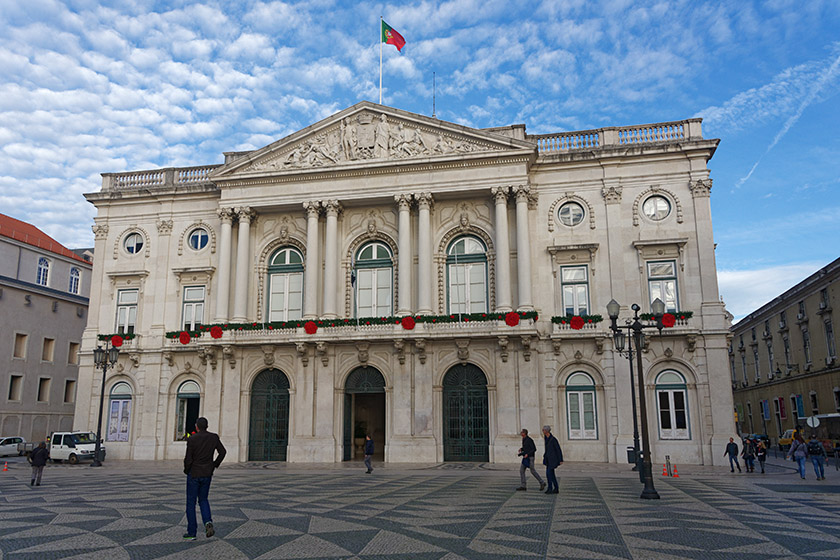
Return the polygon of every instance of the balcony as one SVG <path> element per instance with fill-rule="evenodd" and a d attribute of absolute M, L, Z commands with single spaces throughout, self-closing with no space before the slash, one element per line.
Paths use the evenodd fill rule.
<path fill-rule="evenodd" d="M 623 127 L 608 127 L 589 130 L 536 135 L 527 135 L 527 139 L 535 141 L 540 155 L 546 155 L 571 152 L 581 150 L 591 150 L 604 148 L 682 142 L 689 140 L 702 140 L 701 119 L 689 119 L 682 121 L 678 121 Z"/>
<path fill-rule="evenodd" d="M 221 165 L 209 165 L 180 168 L 165 168 L 153 170 L 103 174 L 102 192 L 113 191 L 134 191 L 146 189 L 158 189 L 197 186 L 212 185 L 208 175 Z"/>

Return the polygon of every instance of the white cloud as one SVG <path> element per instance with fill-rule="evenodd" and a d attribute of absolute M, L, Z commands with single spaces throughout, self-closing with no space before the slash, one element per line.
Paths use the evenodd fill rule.
<path fill-rule="evenodd" d="M 753 269 L 735 270 L 718 269 L 718 280 L 720 293 L 724 300 L 727 308 L 735 317 L 735 322 L 761 307 L 786 291 L 825 265 L 825 262 L 801 262 Z"/>

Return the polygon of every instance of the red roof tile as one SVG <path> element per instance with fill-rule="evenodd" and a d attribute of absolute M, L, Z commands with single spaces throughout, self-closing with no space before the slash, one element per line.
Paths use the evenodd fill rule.
<path fill-rule="evenodd" d="M 0 236 L 7 237 L 45 250 L 60 255 L 88 264 L 90 263 L 62 245 L 34 226 L 6 215 L 0 213 Z"/>

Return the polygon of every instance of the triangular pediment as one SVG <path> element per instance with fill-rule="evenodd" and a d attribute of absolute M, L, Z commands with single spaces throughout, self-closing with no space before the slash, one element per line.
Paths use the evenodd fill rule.
<path fill-rule="evenodd" d="M 213 172 L 212 180 L 228 180 L 256 175 L 320 171 L 377 164 L 386 165 L 460 157 L 488 157 L 535 152 L 535 145 L 531 142 L 508 137 L 497 133 L 471 128 L 368 102 L 362 102 L 256 151 L 243 154 Z"/>

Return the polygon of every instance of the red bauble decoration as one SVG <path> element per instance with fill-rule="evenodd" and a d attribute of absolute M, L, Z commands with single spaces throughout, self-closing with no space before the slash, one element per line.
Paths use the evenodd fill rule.
<path fill-rule="evenodd" d="M 579 330 L 583 328 L 584 324 L 584 319 L 579 316 L 575 316 L 571 318 L 570 325 L 572 329 Z"/>
<path fill-rule="evenodd" d="M 674 326 L 676 321 L 676 317 L 672 314 L 666 312 L 662 317 L 662 323 L 664 327 L 669 328 Z"/>
<path fill-rule="evenodd" d="M 117 335 L 113 335 L 111 338 L 111 345 L 114 347 L 118 348 L 122 346 L 124 341 L 124 340 L 121 336 Z"/>
<path fill-rule="evenodd" d="M 411 330 L 415 328 L 416 323 L 414 318 L 410 316 L 406 316 L 401 319 L 401 321 L 402 327 L 407 330 Z"/>
<path fill-rule="evenodd" d="M 311 321 L 307 321 L 304 325 L 304 329 L 306 333 L 311 335 L 316 333 L 318 329 L 318 327 L 315 322 L 310 320 Z"/>
<path fill-rule="evenodd" d="M 210 330 L 211 337 L 215 339 L 221 338 L 223 335 L 223 330 L 220 326 L 216 325 L 217 326 L 213 326 Z"/>
<path fill-rule="evenodd" d="M 505 316 L 505 322 L 508 326 L 513 327 L 518 325 L 520 321 L 520 317 L 518 313 L 514 312 L 508 312 Z"/>
<path fill-rule="evenodd" d="M 191 339 L 190 334 L 186 331 L 182 331 L 179 336 L 179 340 L 181 344 L 185 345 L 190 343 Z"/>

